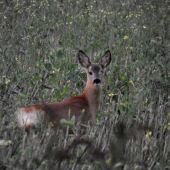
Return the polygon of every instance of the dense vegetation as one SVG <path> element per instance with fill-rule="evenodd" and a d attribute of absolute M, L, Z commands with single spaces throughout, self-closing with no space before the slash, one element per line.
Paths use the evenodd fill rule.
<path fill-rule="evenodd" d="M 120 1 L 104 0 L 70 0 L 66 1 L 62 0 L 5 0 L 0 3 L 0 123 L 0 169 L 4 170 L 15 169 L 32 170 L 51 169 L 77 169 L 100 170 L 123 169 L 129 170 L 134 169 L 138 170 L 151 169 L 157 170 L 170 169 L 170 55 L 170 2 L 161 0 L 142 1 L 138 0 L 124 0 Z M 76 56 L 79 49 L 85 51 L 95 63 L 109 49 L 112 54 L 112 63 L 107 69 L 103 86 L 102 99 L 95 126 L 87 129 L 87 133 L 81 137 L 78 133 L 71 135 L 61 129 L 56 132 L 53 140 L 49 140 L 51 127 L 44 129 L 40 127 L 35 128 L 38 132 L 26 138 L 23 131 L 17 128 L 14 118 L 14 113 L 17 108 L 27 106 L 36 103 L 47 103 L 64 100 L 71 96 L 79 94 L 83 92 L 86 81 L 84 70 L 78 64 Z M 78 132 L 78 125 L 73 129 Z"/>

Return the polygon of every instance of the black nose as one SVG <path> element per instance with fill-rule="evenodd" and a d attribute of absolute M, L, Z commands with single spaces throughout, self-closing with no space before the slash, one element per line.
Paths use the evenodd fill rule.
<path fill-rule="evenodd" d="M 96 84 L 100 84 L 101 83 L 100 79 L 94 79 L 93 83 Z"/>

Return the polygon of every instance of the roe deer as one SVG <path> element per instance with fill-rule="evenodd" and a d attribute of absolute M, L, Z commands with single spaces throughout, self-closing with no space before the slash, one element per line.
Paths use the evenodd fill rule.
<path fill-rule="evenodd" d="M 84 91 L 81 95 L 75 96 L 72 97 L 66 100 L 61 102 L 57 102 L 49 104 L 37 104 L 22 108 L 20 108 L 15 112 L 15 116 L 19 127 L 21 128 L 25 128 L 26 132 L 28 132 L 30 128 L 31 127 L 39 123 L 42 121 L 45 123 L 52 123 L 55 127 L 59 127 L 60 125 L 60 120 L 63 119 L 70 120 L 74 115 L 76 119 L 77 120 L 81 115 L 83 111 L 82 123 L 86 124 L 89 123 L 93 126 L 99 105 L 100 100 L 101 88 L 102 88 L 101 79 L 105 68 L 110 64 L 111 60 L 111 54 L 109 50 L 105 53 L 98 64 L 93 64 L 91 63 L 89 58 L 84 52 L 80 50 L 78 53 L 78 58 L 79 62 L 82 66 L 86 68 L 87 76 L 87 81 L 86 86 Z"/>

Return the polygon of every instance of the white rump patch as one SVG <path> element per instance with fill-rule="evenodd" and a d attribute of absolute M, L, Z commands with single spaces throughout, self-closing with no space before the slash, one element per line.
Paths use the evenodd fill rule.
<path fill-rule="evenodd" d="M 18 123 L 18 126 L 22 128 L 30 126 L 32 126 L 43 121 L 44 119 L 44 111 L 38 110 L 33 110 L 29 112 L 25 112 L 23 108 L 18 109 L 15 113 L 15 117 Z"/>

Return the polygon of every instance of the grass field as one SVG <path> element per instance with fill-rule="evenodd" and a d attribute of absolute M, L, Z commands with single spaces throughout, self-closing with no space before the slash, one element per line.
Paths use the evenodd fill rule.
<path fill-rule="evenodd" d="M 124 0 L 120 1 L 104 0 L 70 0 L 66 1 L 62 0 L 5 0 L 0 3 L 0 123 L 0 169 L 5 170 L 13 169 L 18 170 L 52 170 L 56 169 L 71 170 L 170 170 L 170 165 L 170 1 L 166 0 Z M 49 141 L 51 126 L 46 129 L 36 127 L 37 132 L 36 136 L 32 134 L 25 138 L 24 132 L 17 128 L 14 118 L 14 112 L 18 108 L 37 103 L 49 103 L 66 99 L 71 96 L 81 94 L 84 89 L 86 81 L 85 73 L 78 63 L 76 56 L 80 49 L 90 56 L 92 61 L 97 62 L 106 50 L 110 50 L 112 54 L 112 62 L 106 72 L 103 88 L 100 108 L 96 120 L 95 126 L 87 129 L 87 133 L 81 137 L 78 133 L 72 136 L 60 129 L 56 132 L 53 141 Z M 73 127 L 75 132 L 78 132 L 78 125 Z"/>

